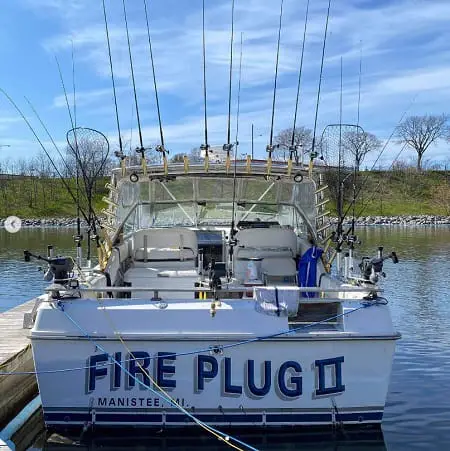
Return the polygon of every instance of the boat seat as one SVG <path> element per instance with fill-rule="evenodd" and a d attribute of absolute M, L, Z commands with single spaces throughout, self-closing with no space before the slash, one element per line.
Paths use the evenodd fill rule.
<path fill-rule="evenodd" d="M 132 238 L 132 256 L 135 261 L 154 262 L 159 262 L 168 261 L 173 262 L 192 261 L 196 259 L 198 252 L 198 245 L 196 233 L 192 230 L 183 228 L 155 228 L 137 231 Z"/>
<path fill-rule="evenodd" d="M 287 257 L 294 258 L 297 253 L 297 236 L 293 230 L 280 227 L 274 227 L 272 228 L 250 229 L 240 230 L 236 235 L 237 244 L 235 251 L 237 258 L 245 258 L 258 257 L 262 258 L 271 257 Z"/>
<path fill-rule="evenodd" d="M 272 283 L 283 284 L 296 284 L 296 264 L 294 259 L 297 254 L 297 236 L 293 230 L 280 227 L 273 228 L 255 229 L 247 229 L 241 230 L 236 234 L 237 244 L 234 253 L 235 258 L 234 267 L 236 277 L 240 280 L 245 280 L 248 264 L 248 260 L 252 258 L 262 258 L 261 267 L 263 277 L 268 284 Z"/>
<path fill-rule="evenodd" d="M 153 265 L 145 267 L 138 266 L 129 268 L 124 275 L 124 282 L 131 284 L 130 289 L 133 298 L 147 299 L 153 297 L 153 292 L 133 292 L 133 287 L 144 287 L 150 290 L 163 290 L 159 292 L 159 296 L 164 299 L 192 299 L 194 296 L 193 292 L 164 292 L 165 289 L 170 289 L 177 288 L 190 290 L 194 288 L 195 284 L 198 280 L 198 272 L 194 269 L 189 269 L 173 270 L 171 266 L 166 264 L 165 268 L 158 267 Z"/>

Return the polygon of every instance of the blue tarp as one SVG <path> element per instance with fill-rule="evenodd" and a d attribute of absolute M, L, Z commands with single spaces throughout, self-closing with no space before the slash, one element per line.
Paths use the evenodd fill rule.
<path fill-rule="evenodd" d="M 298 267 L 298 282 L 300 287 L 317 287 L 317 262 L 323 253 L 323 249 L 313 246 L 306 251 L 302 256 L 299 262 Z M 301 295 L 306 298 L 311 298 L 316 297 L 317 293 L 302 292 Z"/>

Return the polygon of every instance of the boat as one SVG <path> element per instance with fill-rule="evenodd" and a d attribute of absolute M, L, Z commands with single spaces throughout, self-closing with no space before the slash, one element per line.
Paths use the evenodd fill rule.
<path fill-rule="evenodd" d="M 321 426 L 343 424 L 362 425 L 382 422 L 396 340 L 401 336 L 393 327 L 389 306 L 377 282 L 387 258 L 397 261 L 395 253 L 383 256 L 381 247 L 373 258 L 365 257 L 358 266 L 353 251 L 354 237 L 347 236 L 348 251 L 330 253 L 333 234 L 328 234 L 332 224 L 324 212 L 326 185 L 321 184 L 323 168 L 301 163 L 254 160 L 249 159 L 230 163 L 172 164 L 118 167 L 112 171 L 103 225 L 104 239 L 99 247 L 99 265 L 81 268 L 72 258 L 47 256 L 52 282 L 28 319 L 33 353 L 46 426 L 51 428 L 86 427 L 193 427 L 199 422 L 219 427 Z"/>
<path fill-rule="evenodd" d="M 393 326 L 388 303 L 378 283 L 385 260 L 399 261 L 394 251 L 384 256 L 382 247 L 358 263 L 354 251 L 358 241 L 353 227 L 344 232 L 342 202 L 338 206 L 339 218 L 335 233 L 329 217 L 326 176 L 334 162 L 328 145 L 315 146 L 316 127 L 309 159 L 305 164 L 295 142 L 296 112 L 288 158 L 277 161 L 273 138 L 276 86 L 282 10 L 281 4 L 270 139 L 265 160 L 237 159 L 238 138 L 231 143 L 229 103 L 228 140 L 219 159 L 210 151 L 207 136 L 204 5 L 203 1 L 203 60 L 205 115 L 205 144 L 200 148 L 202 157 L 190 161 L 188 155 L 169 163 L 164 145 L 163 129 L 156 95 L 161 142 L 156 148 L 161 157 L 159 164 L 148 164 L 138 117 L 140 164 L 127 159 L 123 152 L 117 108 L 116 113 L 120 150 L 116 152 L 120 165 L 111 172 L 102 220 L 92 211 L 92 187 L 108 155 L 109 143 L 105 135 L 92 129 L 73 128 L 66 136 L 75 156 L 84 155 L 77 147 L 93 140 L 96 149 L 101 148 L 98 164 L 92 164 L 90 183 L 81 164 L 88 205 L 84 214 L 98 251 L 98 265 L 82 258 L 80 230 L 77 231 L 77 259 L 55 255 L 51 246 L 46 258 L 25 251 L 25 260 L 35 257 L 48 263 L 45 279 L 51 283 L 25 319 L 30 335 L 45 424 L 51 429 L 116 427 L 175 428 L 199 427 L 227 442 L 231 439 L 215 428 L 297 427 L 378 424 L 382 421 L 396 341 L 400 336 Z M 338 191 L 349 176 L 344 177 L 341 140 L 343 124 L 338 125 Z M 124 1 L 124 12 L 137 118 L 138 106 Z M 115 102 L 116 98 L 105 7 L 103 3 Z M 150 50 L 156 94 L 156 81 L 150 44 Z M 229 101 L 231 102 L 231 61 Z"/>

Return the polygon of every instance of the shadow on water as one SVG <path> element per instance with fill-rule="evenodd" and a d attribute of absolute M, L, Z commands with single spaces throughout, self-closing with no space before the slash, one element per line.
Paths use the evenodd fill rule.
<path fill-rule="evenodd" d="M 124 434 L 117 430 L 107 431 L 96 435 L 86 436 L 80 441 L 80 437 L 72 437 L 55 433 L 47 436 L 44 434 L 36 441 L 33 450 L 65 451 L 100 450 L 105 451 L 112 450 L 176 450 L 191 451 L 200 450 L 219 451 L 232 448 L 209 435 L 201 435 L 197 432 L 187 432 L 183 430 L 181 434 L 170 430 L 151 434 L 147 431 L 140 431 Z M 233 435 L 257 449 L 263 451 L 271 451 L 296 450 L 303 451 L 310 450 L 333 451 L 387 451 L 381 428 L 355 429 L 346 429 L 344 430 L 332 430 L 332 429 L 295 432 L 291 429 L 268 430 L 262 429 L 250 432 L 233 430 Z"/>

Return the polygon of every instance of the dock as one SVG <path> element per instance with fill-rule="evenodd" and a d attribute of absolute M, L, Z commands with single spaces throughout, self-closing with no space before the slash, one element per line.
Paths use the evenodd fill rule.
<path fill-rule="evenodd" d="M 23 329 L 24 314 L 32 311 L 36 301 L 36 298 L 19 306 L 0 314 L 0 372 L 34 371 L 34 365 L 29 337 L 30 329 Z M 35 397 L 38 392 L 37 381 L 35 375 L 10 375 L 6 376 L 0 375 L 0 431 L 12 419 Z"/>

